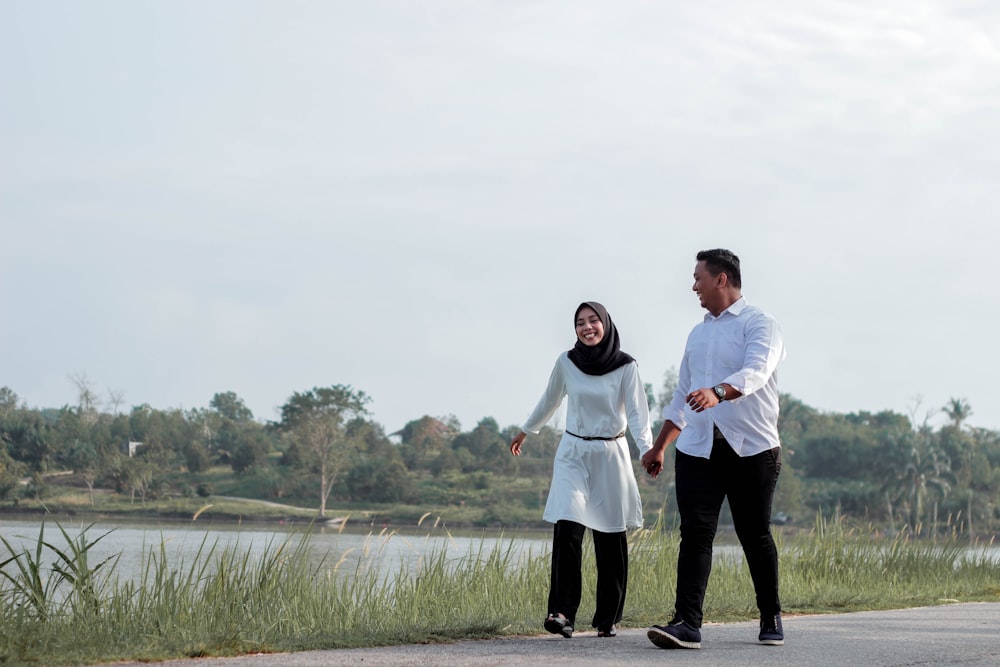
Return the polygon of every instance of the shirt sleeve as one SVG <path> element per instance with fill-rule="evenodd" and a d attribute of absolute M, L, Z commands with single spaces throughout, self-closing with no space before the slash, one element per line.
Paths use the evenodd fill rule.
<path fill-rule="evenodd" d="M 731 402 L 737 403 L 765 386 L 786 354 L 782 334 L 775 320 L 763 313 L 749 322 L 746 329 L 743 367 L 730 375 L 722 381 L 738 389 L 742 395 Z"/>
<path fill-rule="evenodd" d="M 638 449 L 640 457 L 652 448 L 652 434 L 649 422 L 649 413 L 645 390 L 638 371 L 638 366 L 634 361 L 625 366 L 623 377 L 623 388 L 627 422 Z"/>
<path fill-rule="evenodd" d="M 538 434 L 543 426 L 549 421 L 561 403 L 566 394 L 565 378 L 562 370 L 561 356 L 556 362 L 551 374 L 547 388 L 538 402 L 534 410 L 521 428 L 525 433 Z"/>

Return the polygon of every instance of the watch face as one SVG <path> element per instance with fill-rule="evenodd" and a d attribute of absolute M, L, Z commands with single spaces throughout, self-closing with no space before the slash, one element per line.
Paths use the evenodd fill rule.
<path fill-rule="evenodd" d="M 724 400 L 725 396 L 725 391 L 724 387 L 720 386 L 716 386 L 715 388 L 714 386 L 714 391 L 720 400 Z"/>

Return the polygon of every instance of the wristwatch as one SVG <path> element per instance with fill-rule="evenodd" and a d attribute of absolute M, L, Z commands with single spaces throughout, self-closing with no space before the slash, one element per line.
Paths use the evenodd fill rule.
<path fill-rule="evenodd" d="M 720 401 L 726 401 L 726 388 L 722 385 L 717 385 L 712 389 Z"/>

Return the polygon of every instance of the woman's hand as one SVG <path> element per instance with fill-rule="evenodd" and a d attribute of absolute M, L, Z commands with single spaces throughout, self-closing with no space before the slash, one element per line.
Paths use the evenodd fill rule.
<path fill-rule="evenodd" d="M 521 452 L 521 448 L 522 444 L 526 438 L 527 434 L 522 431 L 520 431 L 513 439 L 510 445 L 510 450 L 513 456 L 519 456 Z"/>

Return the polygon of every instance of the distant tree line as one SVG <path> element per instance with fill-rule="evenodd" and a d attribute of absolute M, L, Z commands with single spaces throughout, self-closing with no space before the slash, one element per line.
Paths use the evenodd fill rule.
<path fill-rule="evenodd" d="M 294 392 L 280 410 L 280 420 L 259 422 L 239 396 L 232 392 L 216 393 L 206 408 L 159 410 L 145 404 L 121 412 L 122 395 L 110 396 L 105 410 L 86 378 L 74 378 L 80 393 L 77 405 L 40 409 L 25 407 L 10 387 L 0 387 L 0 501 L 9 506 L 26 497 L 45 498 L 57 472 L 94 494 L 96 489 L 126 495 L 133 503 L 175 495 L 212 494 L 206 473 L 225 465 L 244 495 L 316 507 L 322 517 L 332 501 L 340 505 L 414 505 L 428 507 L 483 507 L 490 522 L 541 515 L 560 432 L 550 426 L 529 439 L 522 457 L 511 457 L 507 445 L 519 426 L 501 427 L 488 416 L 466 431 L 454 416 L 417 418 L 390 435 L 368 413 L 369 396 L 344 384 Z M 783 467 L 774 509 L 801 519 L 820 512 L 921 534 L 949 531 L 988 533 L 1000 528 L 1000 433 L 966 425 L 972 409 L 965 399 L 952 399 L 943 409 L 949 423 L 935 429 L 914 417 L 892 412 L 837 414 L 820 412 L 784 394 L 779 425 L 783 442 Z M 656 481 L 638 474 L 646 507 L 672 512 L 672 470 Z M 677 375 L 669 370 L 658 398 L 649 385 L 646 392 L 654 415 L 670 395 Z"/>
<path fill-rule="evenodd" d="M 906 528 L 921 535 L 946 530 L 994 532 L 1000 523 L 1000 432 L 967 426 L 966 422 L 973 410 L 965 399 L 952 398 L 941 410 L 949 421 L 938 429 L 929 425 L 929 415 L 921 419 L 892 412 L 837 414 L 822 413 L 786 395 L 782 399 L 779 427 L 787 457 L 802 489 L 802 508 L 867 519 L 895 530 Z"/>

